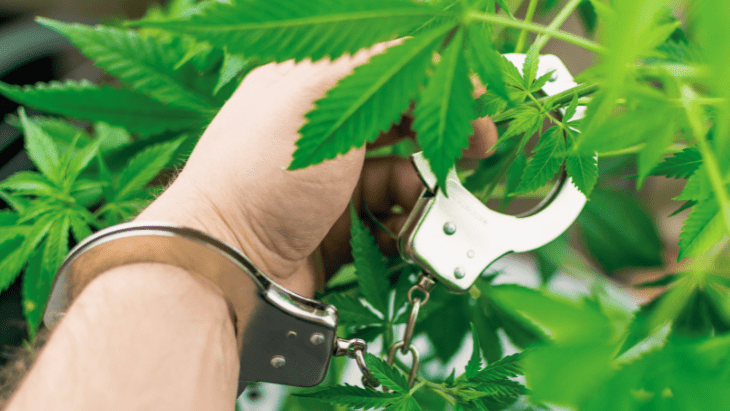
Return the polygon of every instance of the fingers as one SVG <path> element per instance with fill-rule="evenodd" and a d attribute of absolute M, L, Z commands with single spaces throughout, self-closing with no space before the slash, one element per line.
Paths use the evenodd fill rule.
<path fill-rule="evenodd" d="M 363 168 L 361 189 L 362 199 L 373 213 L 389 213 L 393 205 L 399 205 L 409 211 L 416 203 L 423 189 L 422 183 L 409 159 L 393 157 L 369 159 Z"/>
<path fill-rule="evenodd" d="M 478 159 L 486 158 L 490 155 L 489 150 L 496 144 L 498 137 L 497 129 L 495 124 L 489 117 L 483 117 L 472 122 L 474 133 L 469 140 L 469 147 L 462 151 L 462 156 L 467 158 Z"/>

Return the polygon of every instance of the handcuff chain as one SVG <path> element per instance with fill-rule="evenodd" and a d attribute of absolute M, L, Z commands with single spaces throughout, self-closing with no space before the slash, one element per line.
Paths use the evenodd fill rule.
<path fill-rule="evenodd" d="M 402 340 L 393 344 L 389 352 L 387 362 L 391 366 L 393 366 L 396 353 L 400 349 L 402 356 L 410 352 L 412 356 L 412 364 L 408 379 L 409 387 L 413 386 L 419 365 L 419 353 L 415 346 L 411 343 L 420 308 L 428 302 L 430 295 L 430 291 L 436 286 L 436 281 L 426 273 L 422 273 L 419 277 L 415 285 L 410 288 L 407 294 L 409 303 L 411 305 L 404 335 Z M 418 296 L 413 297 L 416 291 L 420 292 L 423 296 L 423 300 Z"/>
<path fill-rule="evenodd" d="M 364 386 L 374 389 L 378 387 L 380 383 L 367 366 L 365 361 L 364 354 L 367 350 L 367 344 L 363 339 L 355 338 L 349 340 L 337 338 L 335 342 L 335 349 L 333 355 L 334 357 L 345 356 L 355 360 L 362 374 L 362 382 Z"/>

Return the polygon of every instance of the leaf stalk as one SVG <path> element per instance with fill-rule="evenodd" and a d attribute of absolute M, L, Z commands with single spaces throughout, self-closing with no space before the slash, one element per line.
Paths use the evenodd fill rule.
<path fill-rule="evenodd" d="M 580 4 L 584 0 L 570 0 L 563 8 L 547 27 L 548 30 L 552 30 L 554 31 L 559 29 L 567 19 Z M 542 33 L 536 40 L 533 46 L 537 49 L 538 54 L 545 46 L 552 36 L 548 33 Z"/>
<path fill-rule="evenodd" d="M 606 49 L 604 46 L 574 34 L 555 29 L 550 29 L 546 26 L 538 24 L 525 22 L 520 20 L 515 20 L 502 16 L 490 13 L 475 11 L 470 11 L 466 16 L 466 20 L 480 21 L 512 27 L 529 31 L 541 34 L 546 34 L 552 37 L 566 42 L 596 53 L 601 54 L 605 53 Z"/>

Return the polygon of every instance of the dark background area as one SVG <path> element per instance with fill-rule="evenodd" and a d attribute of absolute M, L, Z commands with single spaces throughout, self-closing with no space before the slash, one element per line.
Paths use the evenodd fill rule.
<path fill-rule="evenodd" d="M 67 79 L 98 81 L 103 78 L 103 73 L 96 68 L 61 36 L 35 23 L 34 18 L 40 16 L 89 24 L 102 23 L 106 21 L 140 17 L 151 4 L 166 1 L 138 0 L 0 0 L 0 80 L 7 83 L 21 85 Z M 0 296 L 0 365 L 5 364 L 14 351 L 13 347 L 21 345 L 26 336 L 21 303 L 21 275 L 15 283 Z M 24 151 L 20 131 L 0 121 L 0 181 L 17 171 L 30 170 L 33 166 Z M 0 96 L 0 119 L 17 112 L 18 105 Z M 0 209 L 6 205 L 0 201 Z"/>

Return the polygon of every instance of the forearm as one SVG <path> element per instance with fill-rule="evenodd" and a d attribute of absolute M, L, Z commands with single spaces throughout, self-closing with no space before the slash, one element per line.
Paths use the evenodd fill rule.
<path fill-rule="evenodd" d="M 121 409 L 230 410 L 234 408 L 239 367 L 233 326 L 227 306 L 219 290 L 176 267 L 159 264 L 138 264 L 112 269 L 91 283 L 72 306 L 9 404 L 8 410 L 38 410 L 42 409 L 95 410 Z"/>

